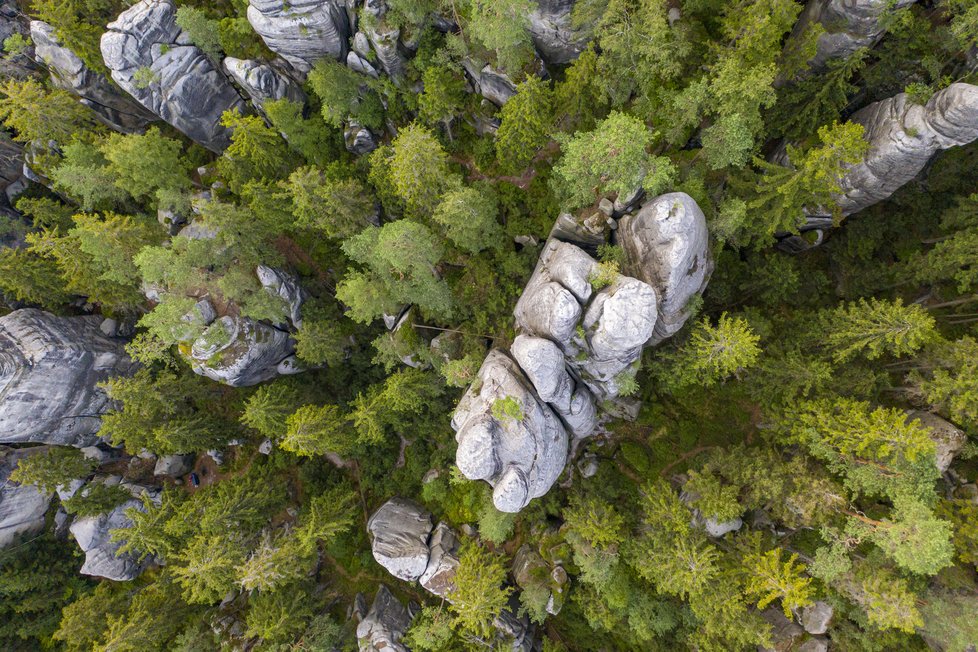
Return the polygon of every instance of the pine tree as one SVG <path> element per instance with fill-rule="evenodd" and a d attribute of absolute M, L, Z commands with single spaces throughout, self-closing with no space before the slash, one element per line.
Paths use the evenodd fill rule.
<path fill-rule="evenodd" d="M 350 426 L 348 418 L 337 406 L 331 405 L 320 406 L 306 405 L 297 410 L 286 419 L 286 434 L 279 444 L 282 448 L 298 455 L 306 456 L 323 455 L 330 453 L 344 455 L 350 452 L 355 442 L 355 436 Z"/>
<path fill-rule="evenodd" d="M 460 633 L 472 635 L 483 638 L 488 638 L 493 630 L 492 622 L 507 605 L 508 598 L 513 589 L 509 587 L 504 587 L 507 571 L 502 559 L 473 541 L 465 541 L 462 546 L 453 586 L 449 593 L 450 609 L 455 613 L 455 626 Z"/>
<path fill-rule="evenodd" d="M 730 317 L 724 312 L 714 328 L 706 317 L 696 324 L 687 342 L 678 350 L 665 356 L 666 364 L 658 375 L 662 383 L 672 392 L 691 385 L 715 385 L 754 365 L 760 356 L 759 338 L 751 329 L 747 321 L 739 317 Z"/>
<path fill-rule="evenodd" d="M 536 154 L 549 140 L 549 136 L 553 121 L 552 93 L 549 83 L 534 76 L 517 85 L 517 93 L 505 103 L 500 113 L 501 123 L 496 135 L 495 143 L 497 158 L 501 168 L 509 174 L 519 174 L 530 164 Z"/>
<path fill-rule="evenodd" d="M 873 361 L 885 355 L 901 357 L 915 353 L 926 343 L 934 341 L 937 336 L 935 320 L 919 305 L 904 306 L 900 298 L 893 302 L 872 298 L 868 301 L 862 299 L 823 313 L 820 322 L 821 337 L 836 363 L 849 361 L 859 355 Z"/>
<path fill-rule="evenodd" d="M 464 187 L 447 192 L 442 198 L 431 218 L 433 222 L 444 228 L 446 236 L 457 246 L 464 251 L 474 254 L 489 248 L 500 248 L 504 240 L 504 233 L 497 220 L 498 208 L 495 198 L 488 189 L 479 189 L 471 187 Z"/>

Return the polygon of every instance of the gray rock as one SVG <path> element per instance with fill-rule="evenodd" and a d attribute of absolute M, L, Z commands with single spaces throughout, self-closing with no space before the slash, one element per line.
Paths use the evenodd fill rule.
<path fill-rule="evenodd" d="M 193 454 L 174 454 L 160 457 L 157 461 L 154 468 L 154 476 L 178 477 L 188 473 L 192 470 L 195 457 Z"/>
<path fill-rule="evenodd" d="M 623 273 L 643 281 L 654 288 L 658 299 L 657 307 L 658 315 L 653 336 L 649 343 L 654 345 L 671 336 L 682 328 L 689 316 L 686 306 L 691 298 L 705 289 L 713 266 L 709 253 L 709 238 L 704 214 L 690 196 L 681 192 L 662 195 L 646 203 L 636 215 L 621 218 L 616 236 L 625 253 Z"/>
<path fill-rule="evenodd" d="M 458 553 L 459 543 L 454 531 L 444 523 L 439 522 L 431 534 L 429 542 L 429 558 L 424 572 L 419 579 L 421 586 L 438 597 L 447 598 L 455 588 L 454 579 L 459 563 Z"/>
<path fill-rule="evenodd" d="M 221 152 L 229 143 L 229 131 L 220 124 L 221 115 L 228 110 L 245 111 L 244 101 L 225 76 L 199 48 L 193 45 L 176 24 L 176 8 L 171 0 L 140 0 L 111 23 L 101 40 L 102 55 L 114 81 L 146 108 L 198 143 L 216 152 Z"/>
<path fill-rule="evenodd" d="M 374 24 L 364 26 L 364 30 L 372 48 L 376 55 L 381 69 L 390 77 L 396 81 L 402 80 L 406 72 L 407 62 L 406 52 L 408 48 L 401 42 L 401 30 L 380 21 Z"/>
<path fill-rule="evenodd" d="M 180 319 L 191 324 L 203 326 L 207 326 L 211 324 L 216 320 L 217 316 L 216 310 L 209 299 L 205 298 L 199 300 L 189 312 Z"/>
<path fill-rule="evenodd" d="M 809 638 L 796 648 L 797 652 L 828 652 L 829 649 L 828 640 L 820 637 Z"/>
<path fill-rule="evenodd" d="M 273 449 L 273 443 L 271 439 L 265 438 L 261 443 L 258 448 L 258 452 L 263 455 L 270 455 Z"/>
<path fill-rule="evenodd" d="M 596 456 L 591 454 L 589 454 L 582 457 L 579 461 L 577 465 L 578 470 L 583 478 L 590 478 L 595 476 L 599 469 L 599 462 Z"/>
<path fill-rule="evenodd" d="M 516 93 L 516 85 L 508 76 L 495 70 L 487 64 L 480 69 L 472 59 L 466 58 L 462 63 L 476 92 L 494 104 L 501 107 Z"/>
<path fill-rule="evenodd" d="M 102 333 L 107 337 L 114 337 L 117 335 L 119 326 L 118 322 L 114 319 L 110 318 L 106 318 L 100 323 L 99 328 Z"/>
<path fill-rule="evenodd" d="M 564 354 L 556 344 L 550 340 L 524 335 L 518 335 L 510 349 L 513 357 L 532 383 L 540 398 L 547 403 L 561 418 L 570 433 L 577 437 L 586 437 L 592 433 L 597 423 L 596 403 L 593 396 L 586 386 L 578 385 L 565 366 Z"/>
<path fill-rule="evenodd" d="M 43 448 L 21 450 L 0 450 L 0 549 L 9 545 L 21 535 L 27 535 L 42 530 L 45 524 L 45 514 L 50 504 L 51 494 L 43 494 L 33 485 L 18 485 L 8 479 L 20 460 L 44 450 Z"/>
<path fill-rule="evenodd" d="M 479 371 L 479 378 L 461 399 L 453 415 L 452 423 L 458 443 L 456 463 L 465 476 L 474 480 L 486 480 L 494 487 L 493 501 L 496 508 L 504 512 L 519 512 L 531 499 L 544 495 L 560 475 L 566 460 L 568 443 L 567 433 L 560 419 L 536 394 L 531 383 L 514 361 L 501 350 L 495 349 L 490 352 Z M 493 404 L 503 400 L 515 400 L 519 406 L 522 418 L 493 416 Z"/>
<path fill-rule="evenodd" d="M 17 189 L 25 183 L 24 176 L 25 161 L 24 156 L 24 150 L 21 144 L 14 142 L 6 131 L 0 130 L 0 189 L 4 194 L 4 198 L 9 202 L 16 193 Z"/>
<path fill-rule="evenodd" d="M 720 522 L 712 518 L 703 519 L 703 525 L 707 533 L 712 537 L 718 538 L 723 536 L 728 533 L 739 530 L 742 526 L 744 521 L 738 517 L 730 520 Z"/>
<path fill-rule="evenodd" d="M 949 469 L 954 458 L 967 442 L 967 436 L 964 431 L 937 415 L 926 411 L 916 410 L 908 413 L 908 421 L 918 420 L 922 426 L 929 429 L 929 435 L 936 445 L 936 452 L 935 461 L 938 469 L 942 474 Z"/>
<path fill-rule="evenodd" d="M 137 578 L 153 560 L 149 556 L 141 562 L 134 556 L 128 553 L 118 554 L 122 542 L 112 542 L 110 538 L 111 530 L 131 527 L 132 521 L 124 514 L 128 508 L 145 509 L 141 500 L 134 498 L 105 514 L 77 519 L 70 525 L 70 532 L 85 555 L 85 561 L 80 570 L 82 574 L 118 581 L 127 581 Z"/>
<path fill-rule="evenodd" d="M 377 149 L 378 145 L 377 139 L 371 131 L 365 127 L 354 121 L 350 121 L 346 126 L 344 130 L 344 145 L 348 151 L 359 156 L 365 155 Z"/>
<path fill-rule="evenodd" d="M 834 614 L 834 608 L 829 604 L 823 601 L 817 601 L 812 604 L 802 608 L 801 623 L 806 632 L 817 635 L 826 633 Z"/>
<path fill-rule="evenodd" d="M 576 0 L 537 0 L 537 6 L 529 17 L 529 29 L 534 45 L 544 61 L 549 64 L 565 64 L 575 60 L 586 47 L 591 35 L 589 29 L 574 29 L 571 24 L 571 13 Z"/>
<path fill-rule="evenodd" d="M 359 652 L 411 652 L 400 642 L 411 623 L 411 617 L 408 611 L 390 592 L 385 585 L 381 585 L 377 593 L 368 613 L 358 625 L 356 630 Z"/>
<path fill-rule="evenodd" d="M 264 102 L 285 99 L 295 103 L 305 104 L 307 98 L 300 84 L 285 72 L 278 69 L 272 64 L 254 60 L 244 60 L 231 57 L 223 59 L 223 67 L 230 77 L 243 89 L 258 110 L 263 110 Z"/>
<path fill-rule="evenodd" d="M 268 293 L 282 300 L 288 308 L 288 318 L 296 328 L 301 328 L 302 323 L 301 314 L 301 307 L 305 299 L 305 294 L 296 277 L 285 271 L 271 268 L 264 265 L 259 265 L 256 270 L 259 281 Z"/>
<path fill-rule="evenodd" d="M 772 626 L 771 635 L 773 646 L 769 647 L 758 646 L 759 652 L 788 652 L 804 634 L 803 629 L 798 625 L 784 616 L 780 608 L 768 608 L 761 612 L 761 617 Z"/>
<path fill-rule="evenodd" d="M 30 22 L 22 8 L 16 0 L 0 0 L 0 43 L 17 33 L 26 39 L 30 37 Z M 29 45 L 24 51 L 18 54 L 6 53 L 0 60 L 0 78 L 9 78 L 22 79 L 35 75 L 38 71 L 38 67 L 35 62 L 35 55 L 33 46 Z"/>
<path fill-rule="evenodd" d="M 214 322 L 193 342 L 190 352 L 190 360 L 194 372 L 217 381 L 235 387 L 250 386 L 278 376 L 278 364 L 294 353 L 295 343 L 288 333 L 249 318 L 224 316 Z"/>
<path fill-rule="evenodd" d="M 56 488 L 56 493 L 60 501 L 63 502 L 67 501 L 80 491 L 86 484 L 85 480 L 78 478 L 70 480 L 65 486 L 64 484 L 60 485 Z"/>
<path fill-rule="evenodd" d="M 206 453 L 213 461 L 215 465 L 220 466 L 224 464 L 225 460 L 225 456 L 223 452 L 216 449 L 206 451 Z"/>
<path fill-rule="evenodd" d="M 428 539 L 433 527 L 431 514 L 412 501 L 395 497 L 388 501 L 371 516 L 367 525 L 372 541 L 372 552 L 375 560 L 397 578 L 407 581 L 415 581 L 422 577 L 428 567 L 429 557 Z"/>
<path fill-rule="evenodd" d="M 132 99 L 103 75 L 91 69 L 72 51 L 60 43 L 52 26 L 42 21 L 35 20 L 30 23 L 31 38 L 34 44 L 37 59 L 43 62 L 48 69 L 53 84 L 78 96 L 81 103 L 92 108 L 99 120 L 114 130 L 126 133 L 141 131 L 151 122 L 156 120 L 157 116 Z"/>
<path fill-rule="evenodd" d="M 367 59 L 356 52 L 351 50 L 347 53 L 346 62 L 347 66 L 354 71 L 371 77 L 375 79 L 379 79 L 379 74 L 375 67 Z M 358 33 L 359 37 L 363 33 Z"/>
<path fill-rule="evenodd" d="M 797 21 L 792 33 L 792 38 L 799 38 L 812 24 L 819 23 L 825 30 L 818 38 L 816 54 L 809 62 L 810 71 L 815 73 L 824 72 L 829 61 L 848 57 L 859 49 L 872 47 L 882 38 L 884 31 L 882 23 L 885 16 L 913 4 L 916 0 L 810 0 Z"/>
<path fill-rule="evenodd" d="M 349 19 L 344 2 L 337 0 L 249 0 L 247 17 L 253 28 L 261 37 L 270 50 L 280 55 L 301 73 L 307 73 L 317 60 L 330 58 L 340 61 L 345 60 L 348 40 L 351 34 Z"/>
<path fill-rule="evenodd" d="M 0 443 L 47 443 L 82 447 L 95 444 L 100 423 L 99 415 L 110 407 L 109 399 L 98 384 L 112 377 L 129 373 L 134 366 L 124 351 L 124 342 L 106 337 L 99 328 L 102 319 L 96 316 L 74 317 L 58 317 L 36 309 L 21 309 L 0 317 Z"/>
<path fill-rule="evenodd" d="M 871 104 L 852 115 L 851 121 L 863 125 L 865 129 L 864 137 L 870 144 L 869 150 L 862 161 L 848 169 L 841 181 L 842 193 L 837 199 L 843 215 L 850 215 L 889 197 L 899 188 L 917 176 L 928 162 L 937 152 L 956 146 L 968 144 L 978 138 L 978 86 L 962 83 L 955 83 L 933 95 L 925 106 L 913 104 L 905 93 Z"/>

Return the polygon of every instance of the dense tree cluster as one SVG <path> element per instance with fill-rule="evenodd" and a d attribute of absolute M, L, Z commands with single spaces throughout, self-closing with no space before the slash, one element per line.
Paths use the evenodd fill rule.
<path fill-rule="evenodd" d="M 751 650 L 774 644 L 772 623 L 824 602 L 835 611 L 827 637 L 837 650 L 962 650 L 978 642 L 978 312 L 978 144 L 948 150 L 891 198 L 844 220 L 837 201 L 844 173 L 868 153 L 864 127 L 846 120 L 857 108 L 904 91 L 918 105 L 955 81 L 975 82 L 978 2 L 942 0 L 886 10 L 879 43 L 810 69 L 822 25 L 793 30 L 805 5 L 794 0 L 578 0 L 564 27 L 581 38 L 580 54 L 567 63 L 543 65 L 534 44 L 531 0 L 388 0 L 382 16 L 356 4 L 362 26 L 398 31 L 404 75 L 366 75 L 333 59 L 318 60 L 302 81 L 309 101 L 268 100 L 256 111 L 223 113 L 231 144 L 220 154 L 208 151 L 162 121 L 132 134 L 110 131 L 91 107 L 38 70 L 0 80 L 0 121 L 11 141 L 25 148 L 32 181 L 3 211 L 0 287 L 3 311 L 35 306 L 60 315 L 97 314 L 117 320 L 139 369 L 100 386 L 110 403 L 99 432 L 115 457 L 56 446 L 23 458 L 9 479 L 54 494 L 48 527 L 0 551 L 0 648 L 15 650 L 346 650 L 357 646 L 347 613 L 356 596 L 387 582 L 400 597 L 424 602 L 403 640 L 413 650 L 489 649 L 502 611 L 510 607 L 538 624 L 543 650 Z M 581 441 L 554 490 L 514 516 L 496 511 L 487 484 L 466 481 L 453 464 L 452 408 L 476 375 L 489 345 L 508 346 L 514 338 L 512 311 L 558 214 L 591 217 L 603 203 L 672 191 L 688 192 L 706 213 L 715 267 L 708 290 L 685 307 L 693 317 L 675 337 L 645 351 L 640 370 L 620 379 L 621 394 L 642 403 L 634 418 L 609 420 L 602 435 Z M 464 535 L 453 586 L 444 602 L 390 576 L 371 558 L 365 518 L 393 494 L 413 498 Z M 220 317 L 279 325 L 295 342 L 297 373 L 250 387 L 226 387 L 194 373 L 194 348 L 223 346 L 198 306 L 205 297 Z M 125 511 L 132 526 L 113 530 L 111 540 L 150 568 L 132 582 L 95 581 L 76 574 L 82 558 L 54 520 L 59 507 L 76 518 L 106 513 L 132 497 L 105 477 L 163 488 Z M 247 1 L 180 1 L 176 22 L 207 58 L 276 59 L 249 24 Z M 112 0 L 33 0 L 19 9 L 47 23 L 93 72 L 106 73 L 98 38 L 126 4 Z M 300 324 L 255 274 L 260 265 L 293 273 L 304 292 Z M 777 240 L 804 231 L 805 215 L 818 213 L 839 227 L 825 243 L 793 256 L 778 250 Z M 195 453 L 194 481 L 155 476 L 147 457 Z M 501 107 L 477 94 L 473 70 L 504 76 L 513 94 Z M 603 246 L 593 287 L 609 286 L 624 266 L 621 249 Z M 510 562 L 525 545 L 547 566 L 517 582 Z M 520 403 L 503 399 L 491 411 L 501 419 L 522 419 Z M 29 44 L 19 34 L 4 43 L 5 60 L 25 56 Z M 377 148 L 357 154 L 350 135 L 368 130 Z M 571 577 L 557 597 L 550 572 L 558 567 Z M 68 498 L 73 479 L 88 489 Z"/>

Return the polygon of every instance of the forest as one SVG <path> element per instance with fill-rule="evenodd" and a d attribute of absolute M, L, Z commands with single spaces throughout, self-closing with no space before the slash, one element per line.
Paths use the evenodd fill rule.
<path fill-rule="evenodd" d="M 977 652 L 978 628 L 978 0 L 0 0 L 0 650 L 83 652 L 609 652 L 614 651 Z"/>

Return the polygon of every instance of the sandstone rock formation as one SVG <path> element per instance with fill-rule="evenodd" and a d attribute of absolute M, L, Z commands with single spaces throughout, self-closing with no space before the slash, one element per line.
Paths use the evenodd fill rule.
<path fill-rule="evenodd" d="M 956 455 L 967 444 L 967 434 L 953 424 L 930 412 L 919 410 L 908 413 L 908 421 L 919 421 L 920 425 L 928 428 L 930 437 L 936 444 L 935 462 L 938 470 L 942 473 L 947 472 Z"/>
<path fill-rule="evenodd" d="M 199 48 L 191 44 L 190 39 L 176 24 L 176 7 L 171 0 L 140 0 L 108 25 L 108 31 L 102 36 L 101 51 L 113 80 L 141 104 L 193 140 L 216 152 L 221 152 L 229 144 L 229 131 L 220 124 L 221 115 L 228 110 L 245 111 L 245 103 L 226 77 Z"/>
<path fill-rule="evenodd" d="M 810 0 L 798 20 L 793 30 L 792 37 L 798 38 L 811 26 L 818 22 L 825 31 L 818 37 L 816 54 L 809 62 L 810 71 L 818 73 L 824 71 L 828 62 L 835 59 L 845 58 L 862 48 L 873 47 L 884 35 L 883 17 L 912 4 L 917 0 Z"/>
<path fill-rule="evenodd" d="M 346 11 L 346 3 L 339 0 L 249 0 L 247 18 L 256 32 L 261 36 L 268 48 L 280 55 L 301 73 L 307 73 L 317 60 L 328 58 L 345 61 L 348 40 L 351 34 L 349 18 Z"/>
<path fill-rule="evenodd" d="M 917 176 L 932 157 L 941 150 L 970 143 L 978 138 L 978 86 L 962 83 L 955 83 L 933 95 L 924 106 L 913 104 L 905 93 L 871 104 L 855 113 L 850 120 L 865 126 L 865 139 L 871 145 L 863 161 L 851 167 L 842 180 L 842 193 L 838 200 L 843 215 L 850 215 L 887 198 L 899 188 Z"/>
<path fill-rule="evenodd" d="M 51 495 L 42 493 L 32 485 L 19 485 L 9 480 L 10 474 L 16 467 L 19 460 L 31 454 L 31 449 L 25 450 L 0 450 L 0 549 L 9 545 L 20 535 L 25 535 L 41 530 L 45 524 L 45 515 L 51 499 Z"/>
<path fill-rule="evenodd" d="M 358 625 L 356 631 L 359 652 L 411 652 L 400 642 L 410 625 L 412 619 L 407 609 L 390 592 L 386 586 L 381 585 L 368 612 Z"/>
<path fill-rule="evenodd" d="M 372 541 L 372 552 L 375 560 L 398 578 L 411 582 L 418 580 L 423 588 L 435 595 L 451 602 L 455 572 L 459 564 L 459 543 L 455 532 L 443 522 L 432 528 L 432 515 L 413 501 L 395 497 L 384 504 L 369 519 L 368 528 Z M 503 642 L 514 650 L 528 650 L 532 640 L 527 619 L 515 616 L 518 607 L 504 610 L 494 621 L 497 643 Z M 371 632 L 393 632 L 398 628 L 380 626 L 375 618 L 370 625 L 364 625 L 369 619 L 369 615 L 360 624 L 357 631 L 362 650 L 374 650 L 387 648 L 364 647 L 365 641 L 376 640 L 367 635 Z M 486 645 L 494 650 L 505 648 Z M 387 608 L 388 602 L 382 603 Z"/>
<path fill-rule="evenodd" d="M 126 510 L 132 508 L 144 510 L 142 500 L 134 497 L 106 514 L 78 519 L 71 524 L 70 531 L 85 555 L 85 561 L 79 571 L 83 574 L 119 581 L 127 581 L 137 578 L 153 560 L 150 556 L 141 561 L 129 553 L 118 554 L 122 542 L 112 542 L 110 536 L 111 530 L 130 527 L 133 523 L 125 514 Z M 137 494 L 145 489 L 133 486 L 132 491 Z"/>
<path fill-rule="evenodd" d="M 651 344 L 656 344 L 676 333 L 685 323 L 689 316 L 686 307 L 690 299 L 705 290 L 713 265 L 708 253 L 708 233 L 704 215 L 693 199 L 684 193 L 667 193 L 643 205 L 636 215 L 622 217 L 616 237 L 625 252 L 624 273 L 646 282 L 656 290 L 658 315 Z"/>
<path fill-rule="evenodd" d="M 247 94 L 256 108 L 261 111 L 265 102 L 283 99 L 302 104 L 306 102 L 306 96 L 299 83 L 294 80 L 286 73 L 277 69 L 274 65 L 254 60 L 244 60 L 231 57 L 223 59 L 223 67 L 228 74 Z"/>
<path fill-rule="evenodd" d="M 60 43 L 52 26 L 42 21 L 35 20 L 30 23 L 31 38 L 34 44 L 36 57 L 47 66 L 52 82 L 57 86 L 73 93 L 79 97 L 81 102 L 92 109 L 101 121 L 113 130 L 128 133 L 140 131 L 158 117 L 135 101 L 101 74 L 91 69 L 73 52 Z"/>
<path fill-rule="evenodd" d="M 577 0 L 536 0 L 537 7 L 530 15 L 530 24 L 529 29 L 534 45 L 544 61 L 549 64 L 565 64 L 574 60 L 585 49 L 591 35 L 585 30 L 574 29 L 571 24 L 571 13 Z"/>
<path fill-rule="evenodd" d="M 495 70 L 487 64 L 479 68 L 472 59 L 466 58 L 462 62 L 468 76 L 476 92 L 500 107 L 516 94 L 516 85 L 508 76 Z"/>
<path fill-rule="evenodd" d="M 99 415 L 109 407 L 109 400 L 97 384 L 113 376 L 128 373 L 134 365 L 123 351 L 124 342 L 104 335 L 100 329 L 101 317 L 58 317 L 36 309 L 22 309 L 0 317 L 0 442 L 9 443 L 39 442 L 82 447 L 95 444 L 100 423 Z"/>
<path fill-rule="evenodd" d="M 617 239 L 625 251 L 623 274 L 599 263 L 579 246 L 596 247 L 593 235 L 605 234 L 605 229 L 587 230 L 576 243 L 561 241 L 560 237 L 578 237 L 579 228 L 555 228 L 513 313 L 518 334 L 509 353 L 496 349 L 489 353 L 476 380 L 458 404 L 452 420 L 458 443 L 456 463 L 466 478 L 488 481 L 494 488 L 493 498 L 496 508 L 509 513 L 521 510 L 532 498 L 544 495 L 564 469 L 568 448 L 568 432 L 578 439 L 590 435 L 599 424 L 598 404 L 620 415 L 634 414 L 636 403 L 623 397 L 623 389 L 631 389 L 643 348 L 674 335 L 688 319 L 688 301 L 704 289 L 713 265 L 708 254 L 708 237 L 704 214 L 688 195 L 673 192 L 648 202 L 636 215 L 626 215 L 617 227 Z"/>
<path fill-rule="evenodd" d="M 301 308 L 306 296 L 296 277 L 282 270 L 276 269 L 260 264 L 256 269 L 256 274 L 262 286 L 272 295 L 281 299 L 287 307 L 287 315 L 290 322 L 297 328 L 301 328 L 302 323 L 301 314 Z"/>
<path fill-rule="evenodd" d="M 194 372 L 222 383 L 235 387 L 250 386 L 273 378 L 280 374 L 279 366 L 294 354 L 295 342 L 288 333 L 267 324 L 248 318 L 225 315 L 209 326 L 190 346 L 190 359 Z"/>

